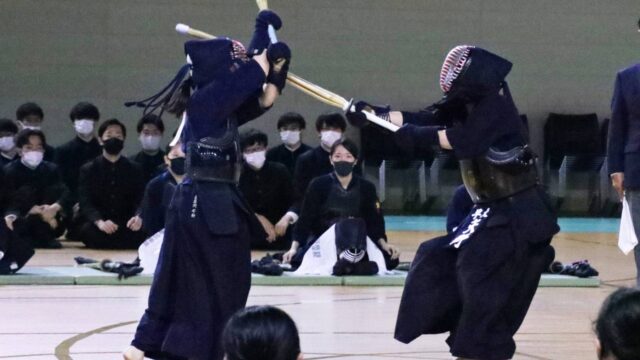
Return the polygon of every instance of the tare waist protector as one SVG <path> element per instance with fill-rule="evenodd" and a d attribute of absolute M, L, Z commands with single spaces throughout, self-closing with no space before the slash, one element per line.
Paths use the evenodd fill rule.
<path fill-rule="evenodd" d="M 487 203 L 508 197 L 537 185 L 538 179 L 535 154 L 526 146 L 520 146 L 507 151 L 499 151 L 492 148 L 483 156 L 471 159 L 459 160 L 464 184 L 474 203 Z"/>

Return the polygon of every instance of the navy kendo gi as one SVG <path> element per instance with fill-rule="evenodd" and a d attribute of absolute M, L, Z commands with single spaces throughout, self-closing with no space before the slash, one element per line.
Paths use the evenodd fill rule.
<path fill-rule="evenodd" d="M 509 61 L 478 47 L 458 46 L 449 53 L 443 66 L 440 84 L 445 96 L 441 101 L 418 113 L 402 112 L 404 125 L 395 134 L 398 144 L 415 153 L 440 143 L 438 131 L 443 130 L 460 164 L 464 185 L 474 204 L 463 220 L 449 234 L 425 242 L 420 245 L 407 277 L 396 324 L 395 338 L 405 344 L 424 334 L 451 333 L 447 340 L 453 356 L 486 360 L 511 358 L 516 350 L 513 336 L 523 321 L 538 284 L 542 272 L 554 258 L 554 252 L 550 244 L 552 236 L 559 231 L 556 218 L 538 181 L 534 155 L 528 147 L 523 126 L 504 80 L 512 65 Z M 457 201 L 456 206 L 465 206 L 463 201 Z"/>
<path fill-rule="evenodd" d="M 166 359 L 223 359 L 219 339 L 224 326 L 232 314 L 245 306 L 251 282 L 250 240 L 252 236 L 264 238 L 265 234 L 237 187 L 241 156 L 239 149 L 237 127 L 263 113 L 258 100 L 265 82 L 271 82 L 257 62 L 246 55 L 243 45 L 227 38 L 202 41 L 190 41 L 185 44 L 185 52 L 192 61 L 192 92 L 186 107 L 187 120 L 181 139 L 186 155 L 186 178 L 177 186 L 166 217 L 165 235 L 149 298 L 148 307 L 139 324 L 132 345 L 143 351 L 147 357 Z M 276 29 L 280 27 L 280 19 L 272 12 L 262 11 L 257 19 L 256 30 L 250 49 L 260 53 L 268 46 L 267 23 L 273 24 Z"/>
<path fill-rule="evenodd" d="M 554 258 L 554 252 L 550 244 L 552 236 L 559 231 L 556 218 L 538 181 L 534 156 L 527 146 L 522 123 L 504 80 L 513 65 L 506 60 L 480 48 L 460 45 L 450 52 L 443 67 L 440 82 L 446 97 L 430 111 L 402 114 L 406 125 L 396 135 L 401 143 L 412 142 L 416 147 L 437 143 L 439 129 L 446 129 L 446 134 L 460 165 L 465 186 L 475 205 L 457 229 L 450 234 L 422 243 L 411 266 L 401 301 L 394 338 L 407 343 L 424 334 L 451 332 L 447 341 L 454 356 L 481 359 L 509 359 L 516 352 L 513 336 L 523 321 L 538 284 L 542 272 Z"/>

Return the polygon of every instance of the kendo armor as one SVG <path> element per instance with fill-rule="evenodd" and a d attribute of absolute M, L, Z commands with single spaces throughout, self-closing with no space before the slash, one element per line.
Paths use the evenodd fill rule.
<path fill-rule="evenodd" d="M 503 199 L 535 186 L 538 182 L 538 178 L 535 155 L 527 145 L 516 147 L 507 151 L 499 151 L 492 148 L 483 156 L 471 159 L 460 160 L 460 167 L 464 184 L 474 203 L 484 203 Z"/>
<path fill-rule="evenodd" d="M 237 129 L 233 121 L 229 120 L 227 130 L 221 138 L 206 137 L 196 141 L 191 141 L 186 144 L 186 174 L 188 178 L 199 181 L 213 181 L 220 182 L 237 183 L 239 179 L 241 167 L 240 149 Z"/>

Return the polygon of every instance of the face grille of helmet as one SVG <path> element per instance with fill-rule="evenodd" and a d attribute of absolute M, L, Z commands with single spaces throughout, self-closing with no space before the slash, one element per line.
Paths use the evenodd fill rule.
<path fill-rule="evenodd" d="M 442 66 L 440 77 L 440 87 L 444 93 L 448 93 L 450 90 L 453 82 L 460 74 L 464 68 L 465 64 L 468 59 L 470 51 L 474 47 L 467 45 L 461 45 L 455 47 L 448 53 Z"/>

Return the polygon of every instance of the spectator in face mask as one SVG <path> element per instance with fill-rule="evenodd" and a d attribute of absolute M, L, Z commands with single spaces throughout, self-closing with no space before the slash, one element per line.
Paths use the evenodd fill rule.
<path fill-rule="evenodd" d="M 129 158 L 141 165 L 143 172 L 143 176 L 145 184 L 151 179 L 161 172 L 161 167 L 164 163 L 165 152 L 160 149 L 160 145 L 164 130 L 164 124 L 161 118 L 154 114 L 147 114 L 140 119 L 137 125 L 137 131 L 142 149 L 143 150 Z"/>
<path fill-rule="evenodd" d="M 363 221 L 366 234 L 382 253 L 387 269 L 394 269 L 398 264 L 399 252 L 397 248 L 388 243 L 383 215 L 374 184 L 353 173 L 358 162 L 359 150 L 353 141 L 346 139 L 336 141 L 330 150 L 330 163 L 332 167 L 331 172 L 313 179 L 309 185 L 305 194 L 299 220 L 296 224 L 290 249 L 283 256 L 284 261 L 292 264 L 294 268 L 298 267 L 302 261 L 306 252 L 316 241 L 323 234 L 334 225 L 347 219 L 359 219 Z M 361 258 L 351 262 L 359 262 Z"/>
<path fill-rule="evenodd" d="M 82 222 L 78 212 L 79 208 L 77 192 L 80 169 L 83 165 L 99 156 L 102 152 L 102 148 L 95 134 L 95 129 L 100 117 L 99 109 L 93 104 L 86 102 L 81 102 L 72 107 L 69 117 L 75 132 L 74 138 L 66 143 L 56 148 L 54 162 L 58 165 L 64 182 L 69 189 L 70 193 L 70 200 L 73 205 L 72 211 L 67 215 L 67 231 L 66 238 L 71 240 L 76 238 L 79 224 Z"/>
<path fill-rule="evenodd" d="M 30 101 L 19 106 L 16 112 L 16 118 L 20 127 L 20 130 L 26 129 L 39 130 L 41 131 L 42 124 L 44 119 L 44 114 L 42 108 L 37 104 Z M 54 161 L 54 148 L 46 143 L 44 151 L 44 161 Z"/>
<path fill-rule="evenodd" d="M 311 180 L 319 176 L 331 173 L 333 171 L 333 167 L 330 161 L 330 150 L 333 144 L 342 138 L 347 126 L 346 121 L 342 114 L 338 113 L 322 114 L 317 119 L 315 125 L 321 143 L 315 148 L 301 155 L 296 162 L 293 179 L 294 187 L 294 202 L 288 214 L 290 215 L 289 223 L 296 223 L 302 200 L 302 199 Z M 358 163 L 353 171 L 358 175 L 362 174 L 361 166 Z"/>
<path fill-rule="evenodd" d="M 289 218 L 286 214 L 292 202 L 293 196 L 292 190 L 291 177 L 284 165 L 276 162 L 266 161 L 266 149 L 268 145 L 267 135 L 255 129 L 251 129 L 241 135 L 240 142 L 244 163 L 239 182 L 239 187 L 265 230 L 267 237 L 260 242 L 253 236 L 251 247 L 255 249 L 288 249 L 290 244 L 290 234 L 287 230 L 289 223 Z"/>
<path fill-rule="evenodd" d="M 18 149 L 15 145 L 15 137 L 18 131 L 18 127 L 12 120 L 8 119 L 0 119 L 0 168 L 17 158 Z"/>
<path fill-rule="evenodd" d="M 5 173 L 6 193 L 8 197 L 4 218 L 7 228 L 12 231 L 14 237 L 30 244 L 34 247 L 49 248 L 61 248 L 60 243 L 56 240 L 64 231 L 62 224 L 63 209 L 69 206 L 68 199 L 68 190 L 62 180 L 56 165 L 47 161 L 43 161 L 43 157 L 46 140 L 44 135 L 40 130 L 25 129 L 20 132 L 16 139 L 16 145 L 19 150 L 20 160 L 11 162 L 4 169 Z"/>
<path fill-rule="evenodd" d="M 85 243 L 88 248 L 137 248 L 145 238 L 144 232 L 140 231 L 142 225 L 140 219 L 135 214 L 144 193 L 144 183 L 142 171 L 139 165 L 121 156 L 126 136 L 126 127 L 116 119 L 109 119 L 102 123 L 98 130 L 99 140 L 103 147 L 102 155 L 91 161 L 81 167 L 78 191 L 80 214 L 85 220 L 82 224 L 78 233 L 78 239 Z"/>
<path fill-rule="evenodd" d="M 182 182 L 185 176 L 185 153 L 183 152 L 181 142 L 173 146 L 168 145 L 166 149 L 166 154 L 164 157 L 164 162 L 166 166 L 166 170 L 159 175 L 150 180 L 146 187 L 140 215 L 142 222 L 144 232 L 148 235 L 153 235 L 165 227 L 165 217 L 170 202 L 173 196 L 176 186 Z"/>
<path fill-rule="evenodd" d="M 306 126 L 305 120 L 300 114 L 293 112 L 289 112 L 282 115 L 277 122 L 277 127 L 282 143 L 282 144 L 267 151 L 266 157 L 268 161 L 278 162 L 284 165 L 291 174 L 293 174 L 296 162 L 299 156 L 312 149 L 311 147 L 303 143 L 301 139 Z"/>

